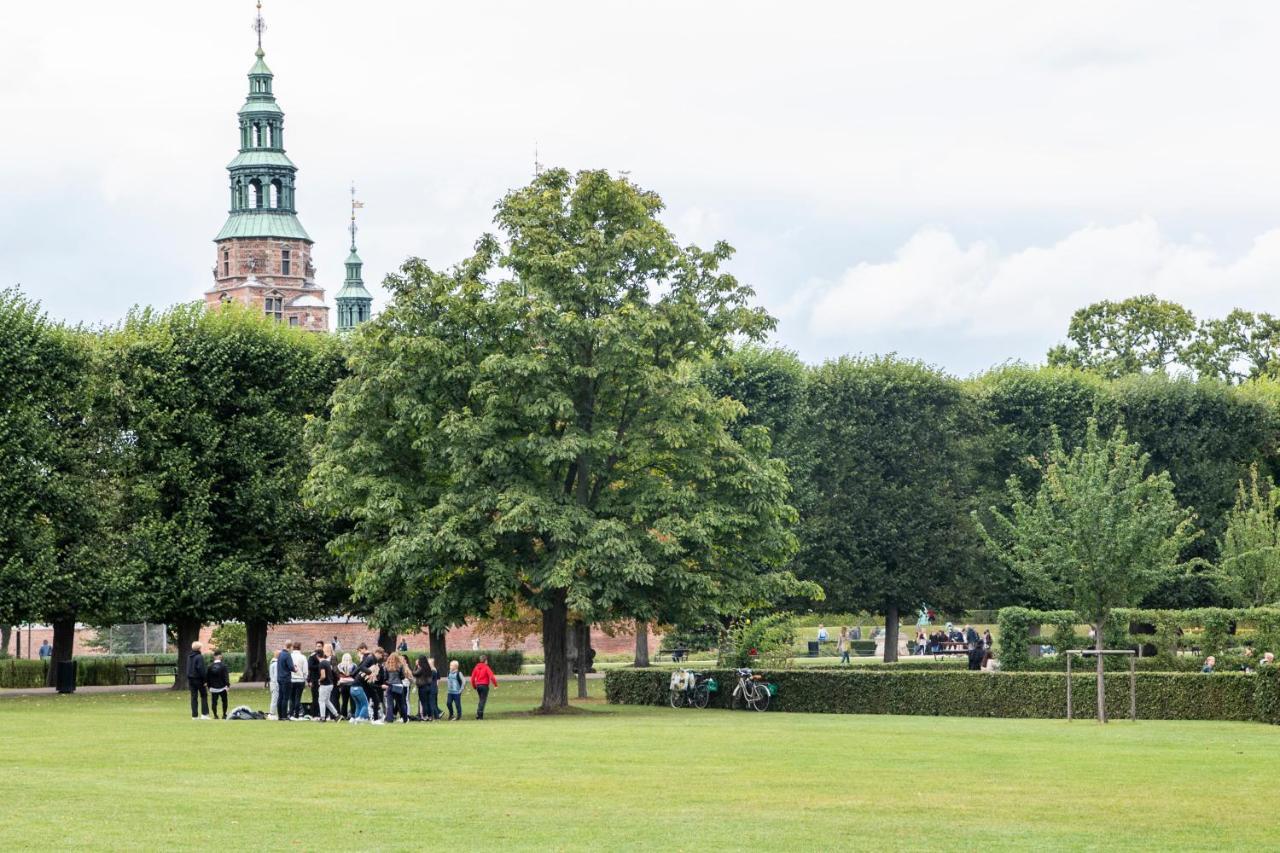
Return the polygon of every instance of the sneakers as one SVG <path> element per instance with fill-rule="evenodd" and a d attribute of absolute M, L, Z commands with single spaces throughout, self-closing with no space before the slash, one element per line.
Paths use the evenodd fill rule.
<path fill-rule="evenodd" d="M 385 724 L 385 720 L 383 719 L 372 720 L 372 725 L 383 725 Z"/>
<path fill-rule="evenodd" d="M 208 720 L 211 718 L 207 715 L 202 715 L 198 718 L 201 720 Z"/>

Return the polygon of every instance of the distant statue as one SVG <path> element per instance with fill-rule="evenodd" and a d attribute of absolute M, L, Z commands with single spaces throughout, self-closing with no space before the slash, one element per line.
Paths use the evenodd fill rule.
<path fill-rule="evenodd" d="M 917 628 L 924 628 L 931 624 L 934 613 L 928 606 L 927 603 L 923 603 L 918 612 Z"/>

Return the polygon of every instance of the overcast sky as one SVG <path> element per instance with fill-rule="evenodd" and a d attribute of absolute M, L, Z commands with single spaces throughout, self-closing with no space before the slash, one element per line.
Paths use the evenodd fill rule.
<path fill-rule="evenodd" d="M 1063 335 L 1071 310 L 1097 299 L 1155 292 L 1208 317 L 1238 306 L 1280 313 L 1280 3 L 1004 3 L 502 2 L 264 0 L 265 46 L 297 166 L 299 217 L 314 239 L 319 282 L 334 294 L 342 277 L 350 180 L 366 204 L 359 243 L 377 308 L 381 276 L 414 254 L 441 268 L 461 258 L 491 222 L 493 202 L 532 175 L 535 145 L 545 165 L 622 170 L 667 200 L 666 220 L 684 243 L 725 239 L 739 250 L 732 267 L 780 322 L 776 340 L 812 362 L 844 353 L 899 352 L 964 375 L 1010 359 L 1036 361 Z M 7 5 L 0 35 L 0 285 L 18 283 L 58 318 L 114 322 L 133 304 L 167 305 L 196 299 L 211 282 L 212 240 L 226 218 L 226 180 L 254 47 L 249 0 L 142 3 L 46 0 Z"/>

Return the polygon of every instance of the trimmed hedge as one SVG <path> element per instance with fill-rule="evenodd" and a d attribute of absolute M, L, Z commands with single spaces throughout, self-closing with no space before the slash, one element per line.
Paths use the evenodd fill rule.
<path fill-rule="evenodd" d="M 1155 658 L 1166 660 L 1171 668 L 1179 658 L 1177 651 L 1197 647 L 1203 655 L 1221 656 L 1227 649 L 1249 643 L 1259 651 L 1280 646 L 1280 607 L 1261 607 L 1244 609 L 1208 608 L 1171 610 L 1115 609 L 1107 625 L 1105 641 L 1108 649 L 1135 648 L 1141 645 L 1155 647 Z M 1010 606 L 999 611 L 999 634 L 998 657 L 1004 670 L 1022 670 L 1036 668 L 1029 648 L 1033 641 L 1030 631 L 1033 626 L 1042 626 L 1042 633 L 1036 640 L 1060 649 L 1091 647 L 1093 642 L 1076 634 L 1076 626 L 1084 621 L 1071 610 L 1042 611 Z M 1132 625 L 1146 626 L 1146 632 L 1129 633 Z"/>
<path fill-rule="evenodd" d="M 788 670 L 761 673 L 780 688 L 769 710 L 797 712 L 1029 718 L 1065 718 L 1066 675 L 1057 673 L 943 671 L 864 671 Z M 1280 673 L 1279 669 L 1260 674 L 1138 673 L 1137 678 L 1137 712 L 1140 719 L 1188 719 L 1280 722 Z M 606 699 L 613 704 L 667 705 L 669 670 L 611 670 L 605 677 Z M 1096 716 L 1094 675 L 1088 673 L 1072 677 L 1074 713 L 1081 719 Z M 1107 675 L 1107 712 L 1116 719 L 1129 715 L 1128 674 Z M 721 687 L 710 703 L 715 707 L 729 707 L 736 680 L 733 670 L 711 670 Z"/>
<path fill-rule="evenodd" d="M 489 665 L 497 675 L 520 674 L 524 663 L 524 653 L 520 650 L 506 650 L 454 651 L 450 650 L 449 661 L 457 660 L 463 673 L 469 676 L 481 655 L 487 655 Z M 419 653 L 409 652 L 409 659 L 411 667 L 416 661 Z M 448 669 L 448 662 L 436 661 L 437 667 L 444 671 Z"/>

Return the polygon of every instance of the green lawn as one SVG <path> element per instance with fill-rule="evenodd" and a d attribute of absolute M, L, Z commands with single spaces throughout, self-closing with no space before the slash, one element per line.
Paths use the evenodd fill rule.
<path fill-rule="evenodd" d="M 611 707 L 592 700 L 584 713 L 547 718 L 514 713 L 534 705 L 540 684 L 503 685 L 483 722 L 354 727 L 343 724 L 191 721 L 184 696 L 153 694 L 0 699 L 0 778 L 6 779 L 0 849 L 407 849 L 773 850 L 884 849 L 1076 849 L 1273 848 L 1278 842 L 1272 787 L 1280 760 L 1280 728 L 1257 724 L 1145 722 L 1098 726 L 1092 722 L 810 715 Z"/>

